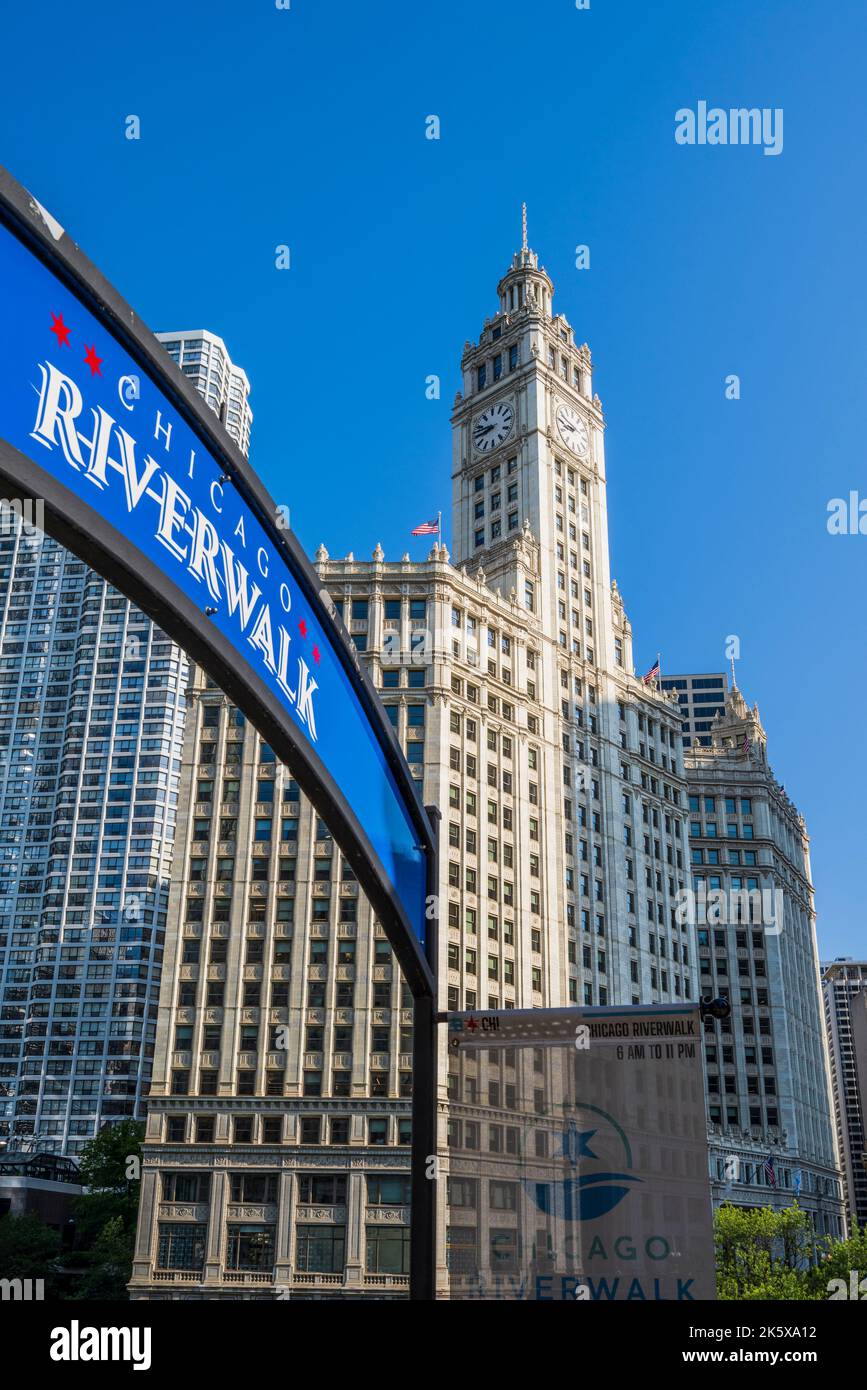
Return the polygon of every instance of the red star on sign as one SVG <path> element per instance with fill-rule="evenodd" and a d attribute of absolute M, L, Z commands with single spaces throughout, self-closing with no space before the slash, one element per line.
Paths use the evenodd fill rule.
<path fill-rule="evenodd" d="M 314 646 L 313 651 L 313 655 L 315 663 L 319 665 L 321 658 L 321 654 L 318 646 Z"/>
<path fill-rule="evenodd" d="M 306 637 L 307 633 L 307 627 L 306 623 L 303 619 L 299 621 L 298 628 L 302 638 Z"/>
<path fill-rule="evenodd" d="M 102 376 L 100 366 L 103 359 L 98 358 L 95 352 L 95 345 L 87 349 L 84 360 L 91 369 L 91 376 L 98 375 Z"/>
<path fill-rule="evenodd" d="M 58 345 L 70 345 L 68 341 L 70 331 L 69 327 L 64 324 L 62 314 L 56 315 L 51 315 L 53 321 L 50 330 L 57 335 Z"/>
<path fill-rule="evenodd" d="M 478 1026 L 477 1021 L 471 1016 L 466 1025 L 468 1029 L 472 1032 L 474 1032 Z"/>

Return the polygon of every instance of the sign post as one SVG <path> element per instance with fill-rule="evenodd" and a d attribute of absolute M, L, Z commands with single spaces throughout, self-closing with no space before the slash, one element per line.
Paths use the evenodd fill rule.
<path fill-rule="evenodd" d="M 713 1238 L 702 1059 L 702 1027 L 698 1003 L 447 1014 L 451 1083 L 447 1257 L 451 1300 L 615 1301 L 689 1301 L 715 1298 Z"/>
<path fill-rule="evenodd" d="M 396 736 L 330 598 L 269 494 L 213 413 L 147 328 L 37 201 L 0 168 L 0 485 L 13 503 L 40 503 L 43 528 L 137 604 L 217 682 L 284 761 L 346 855 L 388 938 L 415 999 L 417 1018 L 416 1066 L 431 1072 L 415 1078 L 413 1172 L 431 1149 L 432 1118 L 419 1114 L 434 1092 L 432 1035 L 435 986 L 428 932 L 436 926 L 429 899 L 436 892 L 434 835 Z M 422 1271 L 434 1261 L 425 1221 L 414 1240 L 412 1296 L 432 1297 Z"/>

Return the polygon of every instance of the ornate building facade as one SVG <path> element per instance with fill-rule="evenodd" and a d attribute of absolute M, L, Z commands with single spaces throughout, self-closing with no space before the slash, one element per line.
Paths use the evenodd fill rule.
<path fill-rule="evenodd" d="M 692 930 L 675 922 L 675 902 L 687 874 L 686 796 L 677 701 L 632 676 L 631 630 L 609 568 L 602 410 L 592 391 L 591 355 L 552 307 L 552 282 L 525 245 L 498 286 L 499 310 L 462 356 L 463 385 L 454 409 L 453 556 L 436 544 L 426 562 L 333 559 L 320 547 L 318 570 L 380 692 L 427 803 L 441 808 L 441 1007 L 470 1009 L 696 998 L 697 970 Z M 409 1103 L 412 1013 L 388 946 L 329 834 L 257 736 L 201 677 L 195 678 L 182 767 L 180 816 L 188 831 L 175 856 L 171 912 L 176 925 L 165 959 L 133 1293 L 137 1296 L 400 1296 L 407 1289 Z M 440 1091 L 443 1146 L 447 1153 L 447 1076 L 443 1054 Z"/>
<path fill-rule="evenodd" d="M 724 713 L 713 717 L 708 747 L 697 737 L 685 756 L 689 793 L 692 896 L 689 906 L 696 927 L 702 995 L 728 995 L 732 1016 L 719 1022 L 717 1035 L 705 1041 L 712 1191 L 716 1203 L 726 1200 L 745 1206 L 785 1206 L 797 1199 L 820 1233 L 843 1234 L 842 1192 L 830 1101 L 828 1049 L 823 1021 L 808 834 L 805 821 L 773 774 L 767 759 L 767 741 L 757 707 L 750 708 L 736 685 L 726 695 Z"/>
<path fill-rule="evenodd" d="M 553 283 L 525 242 L 497 287 L 498 309 L 463 352 L 461 388 L 453 408 L 453 554 L 435 543 L 426 561 L 333 558 L 320 546 L 317 569 L 383 699 L 426 803 L 441 809 L 439 1007 L 471 1009 L 678 1001 L 700 997 L 696 926 L 676 910 L 689 883 L 689 795 L 677 695 L 634 677 L 631 629 L 609 567 L 603 413 L 593 389 L 591 353 L 552 305 Z M 332 838 L 265 745 L 207 680 L 194 675 L 181 774 L 178 839 L 159 1015 L 132 1292 L 135 1298 L 402 1297 L 408 1287 L 408 1201 L 412 1010 L 388 944 Z M 449 1103 L 475 1104 L 449 1076 L 443 1039 L 439 1091 L 443 1185 L 439 1253 L 443 1268 L 458 1228 L 462 1258 L 467 1259 L 466 1183 L 450 1183 L 449 1163 L 494 1140 L 493 1125 L 449 1123 Z M 469 1254 L 484 1281 L 495 1257 L 483 1243 Z M 507 1056 L 498 1082 L 507 1109 L 511 1083 Z"/>

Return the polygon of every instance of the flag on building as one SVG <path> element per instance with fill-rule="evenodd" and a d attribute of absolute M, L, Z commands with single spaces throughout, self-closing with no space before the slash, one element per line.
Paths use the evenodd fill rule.
<path fill-rule="evenodd" d="M 751 754 L 752 742 L 748 735 L 745 732 L 742 745 L 742 750 L 744 754 Z"/>
<path fill-rule="evenodd" d="M 643 682 L 646 684 L 659 677 L 660 671 L 660 661 L 658 657 L 656 662 L 643 678 Z"/>
<path fill-rule="evenodd" d="M 774 1189 L 777 1187 L 777 1181 L 774 1164 L 773 1156 L 769 1155 L 764 1162 L 763 1169 L 767 1178 L 769 1186 Z"/>
<path fill-rule="evenodd" d="M 439 535 L 439 520 L 425 521 L 412 530 L 411 534 L 414 536 Z"/>

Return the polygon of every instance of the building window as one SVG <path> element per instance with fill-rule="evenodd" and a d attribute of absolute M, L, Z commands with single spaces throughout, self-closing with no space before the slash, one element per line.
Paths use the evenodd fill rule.
<path fill-rule="evenodd" d="M 206 1224 L 185 1223 L 161 1223 L 159 1227 L 157 1265 L 158 1269 L 194 1272 L 202 1272 L 204 1263 Z"/>
<path fill-rule="evenodd" d="M 274 1259 L 274 1239 L 275 1227 L 270 1225 L 231 1225 L 227 1226 L 227 1269 L 235 1271 L 265 1271 L 273 1269 Z"/>
<path fill-rule="evenodd" d="M 386 1118 L 371 1118 L 368 1122 L 368 1141 L 371 1146 L 386 1146 L 388 1141 L 388 1122 Z"/>
<path fill-rule="evenodd" d="M 296 1267 L 298 1271 L 310 1273 L 339 1273 L 343 1271 L 345 1260 L 345 1226 L 309 1225 L 298 1225 L 296 1231 Z"/>
<path fill-rule="evenodd" d="M 408 1227 L 394 1228 L 374 1226 L 366 1226 L 366 1269 L 370 1273 L 406 1275 L 409 1271 L 410 1232 Z"/>
<path fill-rule="evenodd" d="M 317 1173 L 302 1173 L 298 1175 L 298 1198 L 300 1203 L 329 1206 L 342 1206 L 346 1204 L 347 1188 L 347 1178 L 345 1174 Z"/>

